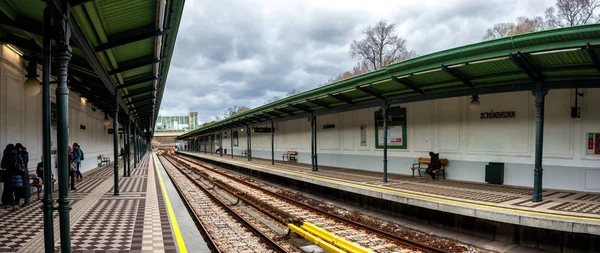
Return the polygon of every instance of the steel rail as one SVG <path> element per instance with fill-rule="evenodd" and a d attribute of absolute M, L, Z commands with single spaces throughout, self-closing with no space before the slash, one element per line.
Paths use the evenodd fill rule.
<path fill-rule="evenodd" d="M 401 237 L 395 235 L 389 232 L 379 230 L 379 229 L 360 223 L 335 214 L 329 213 L 307 204 L 295 200 L 291 198 L 257 186 L 207 166 L 189 158 L 190 156 L 186 154 L 179 154 L 178 152 L 177 156 L 183 159 L 221 175 L 252 188 L 259 190 L 292 203 L 333 218 L 337 220 L 354 226 L 382 236 L 405 246 L 415 248 L 424 252 L 439 253 L 451 253 L 448 251 L 433 247 L 425 244 Z M 199 158 L 193 157 L 191 157 L 197 159 Z"/>
<path fill-rule="evenodd" d="M 175 164 L 171 160 L 165 159 L 178 170 L 195 185 L 203 191 L 213 200 L 220 205 L 230 214 L 231 214 L 234 219 L 241 223 L 253 233 L 258 236 L 267 244 L 272 247 L 274 251 L 282 253 L 288 253 L 288 251 L 283 248 L 274 241 L 269 237 L 263 233 L 234 211 L 230 207 L 230 206 L 223 202 L 201 184 L 194 179 L 186 173 L 185 173 Z"/>

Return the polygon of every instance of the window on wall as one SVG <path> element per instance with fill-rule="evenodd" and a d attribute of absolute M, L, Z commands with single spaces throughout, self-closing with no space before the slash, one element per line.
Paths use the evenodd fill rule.
<path fill-rule="evenodd" d="M 387 136 L 387 140 L 384 140 L 383 118 L 381 112 L 382 111 L 375 111 L 375 123 L 376 129 L 375 136 L 376 148 L 383 149 L 384 141 L 387 141 L 387 145 L 389 149 L 407 149 L 406 130 L 406 108 L 396 107 L 391 107 L 388 109 L 387 128 L 388 132 Z"/>
<path fill-rule="evenodd" d="M 232 135 L 232 139 L 233 143 L 234 146 L 238 146 L 239 145 L 238 138 L 238 132 L 236 131 L 234 131 Z"/>

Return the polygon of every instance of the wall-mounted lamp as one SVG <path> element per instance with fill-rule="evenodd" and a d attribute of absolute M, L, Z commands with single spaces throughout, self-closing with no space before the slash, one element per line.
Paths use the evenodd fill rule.
<path fill-rule="evenodd" d="M 481 106 L 480 104 L 479 97 L 478 95 L 473 95 L 472 97 L 472 101 L 470 103 L 470 109 L 476 111 L 480 110 Z"/>
<path fill-rule="evenodd" d="M 83 97 L 81 97 L 80 100 L 81 105 L 84 106 L 86 105 L 87 99 Z"/>
<path fill-rule="evenodd" d="M 242 132 L 245 130 L 242 128 L 239 130 Z"/>
<path fill-rule="evenodd" d="M 26 94 L 31 97 L 36 96 L 40 91 L 41 90 L 40 83 L 37 79 L 37 65 L 34 61 L 30 61 L 27 66 L 27 78 L 25 82 L 24 83 L 24 89 Z"/>
<path fill-rule="evenodd" d="M 105 112 L 105 118 L 103 122 L 104 125 L 106 126 L 110 125 L 111 122 L 110 121 L 108 118 L 108 116 Z"/>
<path fill-rule="evenodd" d="M 577 88 L 575 90 L 575 106 L 573 107 L 571 107 L 571 117 L 574 118 L 581 118 L 581 109 L 578 105 L 578 97 L 582 96 L 583 98 L 584 94 L 579 92 Z"/>

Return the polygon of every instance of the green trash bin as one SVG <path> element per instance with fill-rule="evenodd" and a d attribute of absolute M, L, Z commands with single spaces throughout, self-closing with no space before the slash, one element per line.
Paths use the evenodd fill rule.
<path fill-rule="evenodd" d="M 485 181 L 491 184 L 497 184 L 502 185 L 504 180 L 504 163 L 497 163 L 491 162 L 486 166 L 485 177 Z"/>

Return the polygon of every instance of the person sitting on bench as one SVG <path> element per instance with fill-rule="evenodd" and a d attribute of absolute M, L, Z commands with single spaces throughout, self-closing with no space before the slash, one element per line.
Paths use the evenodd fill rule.
<path fill-rule="evenodd" d="M 439 157 L 439 153 L 429 152 L 430 158 L 431 159 L 426 170 L 427 173 L 431 175 L 432 179 L 435 180 L 436 175 L 435 171 L 441 169 L 442 165 L 440 160 Z"/>

